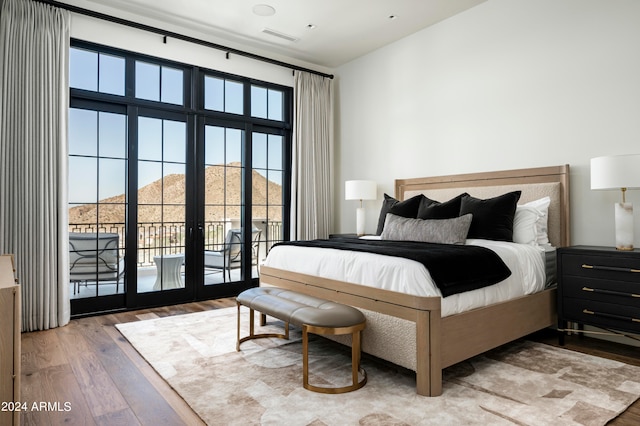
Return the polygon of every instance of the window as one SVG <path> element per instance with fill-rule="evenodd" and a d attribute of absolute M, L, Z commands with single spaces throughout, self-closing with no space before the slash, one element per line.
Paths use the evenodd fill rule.
<path fill-rule="evenodd" d="M 80 48 L 70 48 L 70 63 L 74 65 L 70 69 L 70 87 L 80 89 L 116 95 L 124 96 L 125 92 L 125 59 L 122 57 Z"/>
<path fill-rule="evenodd" d="M 178 69 L 173 68 L 140 61 L 136 61 L 135 74 L 135 93 L 137 98 L 168 103 L 172 104 L 183 105 L 184 101 L 183 96 L 183 71 Z"/>
<path fill-rule="evenodd" d="M 251 115 L 254 117 L 263 118 L 280 121 L 283 119 L 284 110 L 283 97 L 284 95 L 282 91 L 256 86 L 252 86 L 251 89 L 252 96 L 251 109 Z"/>
<path fill-rule="evenodd" d="M 291 88 L 79 41 L 73 41 L 70 54 L 69 169 L 69 232 L 90 234 L 98 248 L 103 242 L 117 244 L 117 256 L 110 255 L 118 265 L 116 273 L 104 274 L 96 265 L 94 273 L 72 282 L 72 314 L 126 307 L 130 308 L 223 296 L 246 287 L 258 276 L 257 266 L 274 243 L 288 238 L 288 228 L 292 93 Z M 218 262 L 216 256 L 228 249 L 232 235 L 234 256 Z"/>

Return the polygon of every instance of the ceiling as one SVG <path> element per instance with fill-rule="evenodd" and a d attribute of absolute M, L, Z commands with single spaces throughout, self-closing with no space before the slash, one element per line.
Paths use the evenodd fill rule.
<path fill-rule="evenodd" d="M 105 12 L 105 7 L 117 16 L 129 19 L 133 16 L 142 16 L 145 24 L 159 26 L 165 24 L 203 34 L 211 41 L 219 43 L 230 42 L 229 47 L 243 46 L 254 53 L 266 56 L 272 54 L 329 68 L 335 68 L 356 58 L 470 8 L 487 0 L 179 0 L 62 0 L 85 8 Z M 253 10 L 256 5 L 268 5 L 276 12 L 269 16 L 256 14 Z M 271 34 L 264 33 L 265 29 L 270 30 Z"/>

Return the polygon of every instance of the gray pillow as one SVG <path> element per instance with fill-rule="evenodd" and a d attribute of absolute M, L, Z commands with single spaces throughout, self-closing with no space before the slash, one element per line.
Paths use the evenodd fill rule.
<path fill-rule="evenodd" d="M 467 214 L 459 217 L 447 219 L 420 219 L 406 218 L 389 213 L 386 217 L 384 228 L 380 239 L 387 240 L 396 240 L 413 241 L 448 244 L 464 244 L 472 221 L 472 214 Z"/>

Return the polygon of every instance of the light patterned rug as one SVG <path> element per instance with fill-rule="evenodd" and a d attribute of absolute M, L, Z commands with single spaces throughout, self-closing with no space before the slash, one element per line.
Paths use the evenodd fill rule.
<path fill-rule="evenodd" d="M 622 412 L 640 396 L 640 368 L 605 359 L 527 341 L 517 341 L 444 370 L 443 396 L 431 398 L 416 395 L 414 374 L 365 356 L 362 364 L 368 374 L 368 382 L 361 390 L 339 395 L 330 395 L 311 392 L 302 388 L 301 347 L 298 328 L 292 328 L 292 340 L 266 339 L 244 342 L 239 353 L 235 351 L 236 325 L 236 308 L 218 310 L 121 324 L 117 328 L 153 367 L 182 397 L 207 424 L 218 425 L 454 425 L 602 425 Z M 310 344 L 310 382 L 317 385 L 344 385 L 349 376 L 350 352 L 345 347 L 317 337 Z M 248 311 L 243 311 L 243 324 L 247 323 Z"/>

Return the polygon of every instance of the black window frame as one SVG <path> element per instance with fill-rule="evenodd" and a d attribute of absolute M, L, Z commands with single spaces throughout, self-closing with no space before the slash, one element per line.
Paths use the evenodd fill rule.
<path fill-rule="evenodd" d="M 195 165 L 202 159 L 203 151 L 204 125 L 210 122 L 222 122 L 244 130 L 247 140 L 244 156 L 244 180 L 251 181 L 252 165 L 251 136 L 253 132 L 277 134 L 283 136 L 283 172 L 282 193 L 283 199 L 282 240 L 290 240 L 290 231 L 293 105 L 293 88 L 252 78 L 130 51 L 72 38 L 69 48 L 77 48 L 125 58 L 125 94 L 119 95 L 70 87 L 70 106 L 79 106 L 98 110 L 105 105 L 127 111 L 128 129 L 127 141 L 128 147 L 128 162 L 137 163 L 136 138 L 137 125 L 131 122 L 137 121 L 141 111 L 153 110 L 162 115 L 182 114 L 188 117 L 188 156 Z M 183 70 L 183 105 L 173 104 L 143 99 L 135 97 L 135 67 L 136 61 Z M 204 85 L 205 75 L 243 83 L 243 114 L 238 114 L 204 109 Z M 100 298 L 72 299 L 72 315 L 76 316 L 99 311 L 136 309 L 144 307 L 170 304 L 153 297 L 148 298 L 128 293 L 123 307 L 121 294 L 109 301 Z M 251 89 L 253 85 L 283 92 L 283 121 L 251 117 Z M 204 183 L 201 176 L 187 172 L 186 205 L 194 206 Z M 222 293 L 203 290 L 189 291 L 188 300 L 200 300 L 235 295 L 240 290 L 230 287 Z M 243 225 L 252 221 L 252 203 L 251 184 L 244 187 L 243 202 L 245 206 L 242 217 Z M 187 228 L 198 229 L 204 219 L 204 209 L 201 205 L 196 207 L 201 211 L 187 213 Z M 194 270 L 201 270 L 201 260 L 192 253 L 203 248 L 193 243 L 185 248 L 188 257 L 191 249 Z M 127 223 L 126 248 L 135 248 L 136 234 L 131 228 L 134 224 Z M 129 178 L 127 204 L 136 200 L 132 179 Z M 128 265 L 134 264 L 136 253 L 128 249 L 126 255 Z M 246 262 L 244 277 L 251 277 L 250 262 Z M 245 232 L 245 248 L 250 246 L 251 232 Z M 257 284 L 257 280 L 246 279 L 244 284 L 247 288 Z M 129 173 L 137 168 L 133 164 L 129 169 Z M 130 208 L 137 214 L 137 205 Z M 182 303 L 186 300 L 178 300 L 174 303 Z"/>

